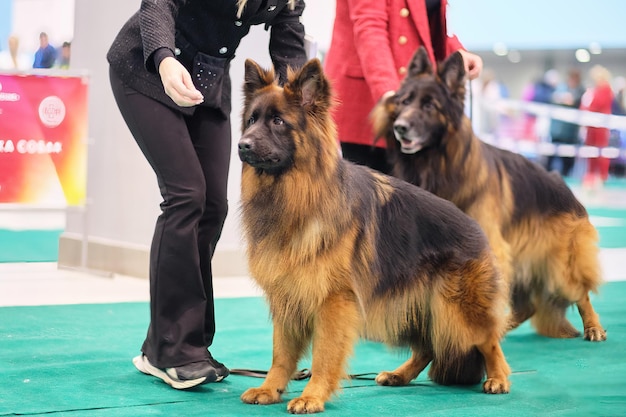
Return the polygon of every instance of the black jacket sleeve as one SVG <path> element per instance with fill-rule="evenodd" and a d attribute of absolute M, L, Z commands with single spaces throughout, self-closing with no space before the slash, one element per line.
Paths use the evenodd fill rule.
<path fill-rule="evenodd" d="M 153 72 L 157 71 L 152 55 L 158 49 L 164 47 L 168 48 L 172 53 L 175 49 L 175 20 L 179 7 L 183 4 L 185 0 L 142 0 L 139 12 L 140 31 L 143 45 L 144 63 L 148 71 Z"/>
<path fill-rule="evenodd" d="M 287 6 L 280 13 L 271 23 L 269 50 L 272 61 L 277 72 L 280 76 L 281 83 L 286 80 L 287 68 L 289 66 L 295 69 L 301 67 L 307 61 L 306 50 L 304 45 L 305 29 L 301 21 L 301 17 L 305 7 L 304 0 L 297 0 L 293 11 Z"/>

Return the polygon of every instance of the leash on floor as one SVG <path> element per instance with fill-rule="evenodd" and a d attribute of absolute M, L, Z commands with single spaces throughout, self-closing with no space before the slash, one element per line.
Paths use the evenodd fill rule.
<path fill-rule="evenodd" d="M 246 376 L 260 378 L 266 378 L 268 371 L 259 370 L 243 369 L 230 369 L 230 374 Z M 291 379 L 297 381 L 308 379 L 311 377 L 311 372 L 308 368 L 304 368 L 294 373 Z M 348 375 L 348 378 L 352 380 L 375 380 L 377 373 L 362 373 L 360 374 L 354 374 Z"/>

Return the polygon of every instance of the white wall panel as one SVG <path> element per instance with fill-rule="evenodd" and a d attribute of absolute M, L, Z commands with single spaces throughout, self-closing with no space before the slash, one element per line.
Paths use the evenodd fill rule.
<path fill-rule="evenodd" d="M 39 36 L 40 32 L 47 32 L 49 37 L 50 42 L 53 46 L 58 47 L 65 41 L 71 41 L 74 36 L 74 18 L 75 0 L 13 0 L 12 32 L 18 35 L 20 39 L 20 47 L 23 52 L 34 53 L 39 46 Z"/>

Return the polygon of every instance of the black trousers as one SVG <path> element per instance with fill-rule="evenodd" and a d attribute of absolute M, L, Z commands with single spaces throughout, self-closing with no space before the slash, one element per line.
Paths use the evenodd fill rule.
<path fill-rule="evenodd" d="M 341 146 L 343 158 L 360 165 L 364 165 L 381 172 L 385 174 L 390 174 L 392 168 L 388 163 L 385 148 L 375 147 L 369 145 L 365 145 L 342 142 Z"/>
<path fill-rule="evenodd" d="M 215 322 L 211 260 L 227 214 L 227 184 L 231 146 L 231 119 L 225 119 L 219 111 L 205 107 L 198 107 L 193 116 L 186 116 L 124 85 L 116 75 L 110 71 L 110 80 L 114 96 L 123 117 L 139 147 L 155 172 L 162 197 L 161 214 L 157 219 L 150 254 L 150 324 L 142 349 L 153 365 L 161 368 L 178 366 L 205 359 L 215 333 Z"/>

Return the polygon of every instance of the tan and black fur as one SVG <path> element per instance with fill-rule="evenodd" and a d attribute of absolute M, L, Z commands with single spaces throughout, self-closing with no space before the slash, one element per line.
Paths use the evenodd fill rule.
<path fill-rule="evenodd" d="M 375 130 L 380 137 L 385 137 L 394 175 L 421 187 L 452 202 L 473 218 L 482 226 L 498 259 L 501 270 L 510 287 L 512 314 L 510 329 L 530 318 L 539 334 L 560 338 L 575 337 L 581 335 L 565 317 L 566 308 L 576 303 L 583 322 L 585 340 L 605 341 L 606 334 L 590 302 L 589 292 L 597 290 L 601 283 L 601 273 L 598 259 L 597 232 L 590 222 L 585 209 L 558 174 L 549 172 L 520 155 L 484 143 L 473 132 L 470 120 L 464 115 L 465 73 L 460 53 L 453 54 L 434 71 L 425 50 L 419 49 L 412 59 L 407 76 L 395 94 L 380 101 L 372 113 Z"/>
<path fill-rule="evenodd" d="M 441 384 L 478 384 L 487 373 L 482 389 L 488 393 L 508 393 L 510 371 L 499 343 L 506 328 L 507 291 L 494 263 L 493 255 L 478 224 L 449 202 L 408 183 L 344 161 L 340 155 L 331 114 L 332 92 L 318 60 L 310 60 L 299 72 L 291 71 L 283 88 L 273 74 L 248 59 L 245 70 L 243 124 L 238 148 L 243 165 L 241 189 L 243 231 L 246 238 L 250 273 L 263 290 L 269 304 L 273 325 L 273 363 L 261 387 L 247 389 L 240 398 L 248 404 L 279 403 L 300 360 L 310 347 L 312 352 L 312 376 L 301 395 L 288 401 L 288 411 L 299 414 L 323 411 L 325 403 L 339 388 L 355 343 L 360 335 L 392 346 L 410 348 L 413 356 L 394 371 L 380 373 L 375 380 L 381 385 L 407 385 L 430 363 L 429 377 Z"/>

